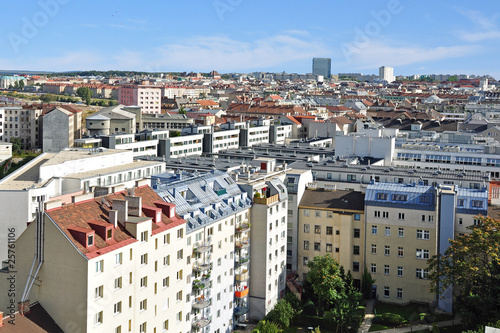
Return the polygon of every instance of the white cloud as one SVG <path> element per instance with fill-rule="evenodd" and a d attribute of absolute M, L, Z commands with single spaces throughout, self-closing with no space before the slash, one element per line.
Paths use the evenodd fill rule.
<path fill-rule="evenodd" d="M 85 51 L 81 51 L 77 52 L 73 52 L 54 57 L 38 58 L 34 61 L 29 61 L 30 64 L 28 68 L 32 70 L 59 71 L 74 70 L 102 69 L 102 64 L 104 63 L 105 57 L 100 56 L 97 52 Z"/>
<path fill-rule="evenodd" d="M 476 42 L 489 39 L 496 39 L 500 38 L 500 31 L 492 30 L 493 31 L 477 32 L 476 33 L 464 32 L 460 33 L 460 38 L 461 38 L 466 41 L 472 42 Z"/>
<path fill-rule="evenodd" d="M 215 37 L 211 36 L 201 36 L 184 40 L 181 42 L 160 47 L 158 51 L 158 63 L 160 67 L 173 68 L 191 68 L 195 70 L 205 70 L 214 69 L 225 71 L 252 69 L 258 70 L 281 65 L 292 61 L 310 59 L 315 56 L 330 54 L 327 49 L 321 42 L 300 38 L 300 36 L 285 33 L 261 39 L 246 42 L 222 36 Z"/>
<path fill-rule="evenodd" d="M 456 7 L 457 12 L 458 12 L 468 18 L 474 23 L 480 25 L 483 29 L 488 30 L 496 28 L 496 21 L 497 15 L 491 18 L 487 17 L 480 12 L 481 11 L 465 9 L 460 7 Z"/>
<path fill-rule="evenodd" d="M 345 59 L 353 66 L 360 69 L 377 68 L 382 65 L 395 66 L 401 66 L 419 63 L 426 63 L 446 59 L 463 57 L 477 52 L 482 49 L 475 45 L 458 45 L 454 46 L 426 47 L 416 45 L 394 46 L 386 43 L 371 41 L 364 44 L 362 48 L 357 50 L 350 55 L 350 59 Z"/>

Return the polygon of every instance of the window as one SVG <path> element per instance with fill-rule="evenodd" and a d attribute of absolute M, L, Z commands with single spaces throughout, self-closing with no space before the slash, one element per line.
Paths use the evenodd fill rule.
<path fill-rule="evenodd" d="M 103 287 L 102 285 L 100 286 L 95 288 L 95 296 L 96 300 L 98 298 L 102 298 L 103 296 Z"/>
<path fill-rule="evenodd" d="M 114 304 L 114 314 L 121 313 L 122 309 L 122 303 L 121 301 Z"/>
<path fill-rule="evenodd" d="M 327 218 L 333 218 L 333 212 L 331 211 L 327 211 L 326 215 L 327 213 Z"/>
<path fill-rule="evenodd" d="M 398 213 L 398 219 L 401 220 L 405 220 L 405 213 Z"/>
<path fill-rule="evenodd" d="M 143 233 L 142 231 L 140 235 L 141 241 L 142 242 L 146 242 L 148 238 L 148 235 L 147 231 L 143 231 Z"/>
<path fill-rule="evenodd" d="M 304 242 L 304 250 L 309 250 L 309 242 L 310 241 L 306 240 Z"/>
<path fill-rule="evenodd" d="M 392 200 L 395 201 L 407 201 L 408 197 L 407 195 L 401 194 L 393 194 L 392 196 Z"/>
<path fill-rule="evenodd" d="M 389 286 L 384 286 L 384 290 L 383 295 L 385 297 L 390 297 L 390 291 Z"/>
<path fill-rule="evenodd" d="M 140 304 L 140 311 L 143 311 L 147 309 L 147 299 L 145 299 L 141 301 Z"/>
<path fill-rule="evenodd" d="M 314 233 L 317 234 L 321 234 L 321 226 L 319 225 L 315 225 Z"/>
<path fill-rule="evenodd" d="M 460 217 L 458 220 L 458 224 L 461 225 L 463 224 L 463 218 Z"/>
<path fill-rule="evenodd" d="M 164 257 L 163 260 L 163 264 L 166 265 L 170 265 L 170 255 L 168 255 Z"/>
<path fill-rule="evenodd" d="M 427 269 L 423 269 L 417 268 L 416 271 L 416 278 L 421 279 L 428 279 L 428 271 Z"/>
<path fill-rule="evenodd" d="M 177 280 L 182 280 L 183 278 L 183 272 L 184 271 L 180 270 L 177 272 Z"/>
<path fill-rule="evenodd" d="M 402 277 L 403 275 L 403 268 L 402 266 L 398 266 L 397 269 L 397 275 L 398 277 Z"/>
<path fill-rule="evenodd" d="M 146 331 L 146 327 L 147 323 L 145 322 L 141 324 L 139 328 L 139 332 L 141 333 L 145 333 Z"/>
<path fill-rule="evenodd" d="M 122 331 L 121 330 L 121 326 L 119 326 L 115 328 L 114 333 L 121 333 Z"/>
<path fill-rule="evenodd" d="M 356 214 L 358 213 L 354 214 L 354 219 L 355 221 L 359 221 L 360 219 L 360 214 Z"/>
<path fill-rule="evenodd" d="M 389 256 L 390 254 L 390 246 L 386 245 L 384 247 L 384 255 Z"/>
<path fill-rule="evenodd" d="M 385 275 L 389 275 L 390 273 L 390 266 L 388 265 L 384 265 L 384 273 Z"/>
<path fill-rule="evenodd" d="M 419 259 L 429 259 L 429 251 L 424 249 L 416 249 L 416 258 Z"/>
<path fill-rule="evenodd" d="M 326 252 L 332 252 L 332 248 L 333 248 L 332 244 L 328 243 L 326 245 Z"/>
<path fill-rule="evenodd" d="M 376 218 L 380 218 L 380 211 L 374 211 L 374 217 Z"/>
<path fill-rule="evenodd" d="M 308 224 L 304 224 L 304 233 L 309 233 L 310 227 L 310 225 Z"/>
<path fill-rule="evenodd" d="M 382 217 L 387 219 L 388 217 L 389 219 L 389 212 L 383 211 L 385 212 L 381 212 L 383 213 Z"/>
<path fill-rule="evenodd" d="M 464 199 L 458 199 L 458 203 L 457 204 L 458 206 L 463 207 L 464 205 Z"/>
<path fill-rule="evenodd" d="M 182 299 L 182 291 L 180 291 L 176 293 L 176 301 L 181 301 Z"/>
<path fill-rule="evenodd" d="M 115 265 L 119 265 L 122 264 L 122 254 L 121 252 L 116 254 L 115 255 Z"/>
<path fill-rule="evenodd" d="M 114 281 L 114 288 L 117 289 L 123 288 L 122 287 L 122 277 L 118 277 L 120 278 L 116 278 Z"/>
<path fill-rule="evenodd" d="M 168 320 L 165 320 L 163 323 L 163 330 L 166 331 L 167 331 L 169 326 L 168 323 L 169 323 Z"/>
<path fill-rule="evenodd" d="M 360 253 L 360 246 L 356 245 L 354 245 L 353 248 L 353 254 L 355 255 L 359 255 Z"/>
<path fill-rule="evenodd" d="M 404 237 L 404 228 L 400 227 L 398 229 L 398 237 Z"/>
<path fill-rule="evenodd" d="M 169 287 L 169 277 L 165 277 L 163 280 L 163 286 L 164 288 Z"/>
<path fill-rule="evenodd" d="M 431 223 L 434 221 L 434 216 L 433 215 L 429 215 L 428 218 L 428 222 Z"/>
<path fill-rule="evenodd" d="M 372 225 L 372 235 L 377 235 L 378 229 L 376 225 Z"/>
<path fill-rule="evenodd" d="M 359 262 L 353 262 L 353 271 L 355 272 L 359 272 L 359 266 L 360 268 Z"/>
<path fill-rule="evenodd" d="M 183 238 L 183 229 L 179 229 L 178 231 L 177 229 L 177 237 L 178 239 Z"/>
<path fill-rule="evenodd" d="M 88 235 L 87 238 L 87 244 L 88 246 L 92 246 L 93 244 L 93 235 Z"/>
<path fill-rule="evenodd" d="M 308 261 L 308 257 L 303 257 L 303 265 L 306 266 L 307 266 Z"/>
<path fill-rule="evenodd" d="M 417 229 L 417 239 L 422 239 L 429 240 L 430 238 L 430 232 L 429 230 L 425 230 Z"/>
<path fill-rule="evenodd" d="M 314 250 L 317 251 L 321 251 L 321 243 L 319 242 L 315 242 L 314 245 Z"/>
<path fill-rule="evenodd" d="M 177 252 L 177 260 L 179 260 L 183 259 L 183 249 L 179 250 Z"/>
<path fill-rule="evenodd" d="M 421 221 L 424 222 L 426 221 L 426 216 L 425 215 L 421 215 Z"/>
<path fill-rule="evenodd" d="M 140 287 L 142 288 L 147 287 L 147 276 L 143 277 L 140 280 Z"/>
<path fill-rule="evenodd" d="M 94 323 L 97 324 L 101 324 L 103 321 L 103 311 L 101 311 L 95 314 L 95 316 Z"/>
<path fill-rule="evenodd" d="M 321 216 L 321 211 L 317 210 L 315 210 L 315 217 L 320 218 Z"/>
<path fill-rule="evenodd" d="M 377 245 L 375 244 L 371 244 L 371 254 L 376 254 L 377 252 Z"/>
<path fill-rule="evenodd" d="M 181 321 L 182 321 L 182 311 L 181 311 L 177 313 L 176 318 L 178 322 Z"/>
<path fill-rule="evenodd" d="M 329 235 L 333 235 L 333 227 L 331 227 L 327 226 L 326 229 L 326 234 Z"/>
<path fill-rule="evenodd" d="M 310 216 L 310 210 L 308 209 L 304 209 L 303 212 L 304 216 Z"/>
<path fill-rule="evenodd" d="M 391 231 L 390 227 L 386 226 L 385 229 L 385 236 L 389 236 L 391 235 Z"/>
<path fill-rule="evenodd" d="M 103 260 L 99 260 L 101 261 L 97 261 L 96 264 L 96 273 L 104 272 L 103 271 Z"/>
<path fill-rule="evenodd" d="M 403 289 L 401 288 L 397 288 L 397 293 L 396 298 L 401 299 L 403 298 Z"/>
<path fill-rule="evenodd" d="M 389 194 L 380 192 L 376 194 L 377 201 L 378 200 L 387 200 L 388 195 Z"/>
<path fill-rule="evenodd" d="M 399 257 L 403 257 L 404 255 L 404 248 L 402 247 L 398 247 L 398 249 L 397 256 Z"/>
<path fill-rule="evenodd" d="M 472 200 L 471 202 L 471 206 L 477 208 L 482 208 L 483 206 L 483 202 L 478 200 Z"/>
<path fill-rule="evenodd" d="M 360 230 L 359 228 L 355 228 L 354 231 L 354 238 L 360 238 Z"/>
<path fill-rule="evenodd" d="M 142 255 L 141 256 L 141 265 L 143 265 L 147 264 L 147 253 Z"/>
<path fill-rule="evenodd" d="M 375 274 L 376 272 L 377 274 L 377 265 L 373 263 L 371 265 L 371 273 Z"/>

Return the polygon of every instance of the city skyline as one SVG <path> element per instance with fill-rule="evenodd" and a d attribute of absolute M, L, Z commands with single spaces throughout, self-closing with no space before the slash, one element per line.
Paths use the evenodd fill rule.
<path fill-rule="evenodd" d="M 474 4 L 474 9 L 465 1 L 444 1 L 439 3 L 394 1 L 353 3 L 321 3 L 317 1 L 305 5 L 301 3 L 278 1 L 273 3 L 219 0 L 208 2 L 196 1 L 189 7 L 182 3 L 99 3 L 95 1 L 81 3 L 65 0 L 43 0 L 23 7 L 10 3 L 4 4 L 4 10 L 11 14 L 5 18 L 0 45 L 4 51 L 0 59 L 0 69 L 11 70 L 65 71 L 82 70 L 129 70 L 159 72 L 191 71 L 248 72 L 257 71 L 311 73 L 310 61 L 314 57 L 332 57 L 332 73 L 345 72 L 377 73 L 379 66 L 392 66 L 396 75 L 429 74 L 470 74 L 499 76 L 498 63 L 494 56 L 498 47 L 494 41 L 500 38 L 500 29 L 497 24 L 498 10 L 492 0 Z"/>

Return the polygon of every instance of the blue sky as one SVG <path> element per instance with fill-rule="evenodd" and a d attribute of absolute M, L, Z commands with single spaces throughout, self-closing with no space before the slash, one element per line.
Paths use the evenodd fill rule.
<path fill-rule="evenodd" d="M 48 0 L 2 2 L 2 20 L 0 38 L 0 69 L 61 71 L 74 70 L 132 70 L 165 72 L 174 71 L 194 71 L 245 72 L 260 71 L 309 73 L 313 57 L 332 57 L 332 73 L 345 72 L 377 73 L 380 66 L 393 66 L 395 75 L 439 73 L 448 74 L 490 74 L 500 79 L 500 7 L 497 1 L 469 1 L 363 0 L 355 1 L 309 0 L 269 0 L 109 1 Z"/>

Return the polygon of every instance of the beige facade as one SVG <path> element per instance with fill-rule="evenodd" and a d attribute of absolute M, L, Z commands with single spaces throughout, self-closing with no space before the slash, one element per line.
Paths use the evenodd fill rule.
<path fill-rule="evenodd" d="M 314 190 L 307 189 L 300 203 L 298 213 L 298 253 L 297 272 L 300 281 L 303 281 L 309 269 L 306 264 L 317 256 L 328 255 L 335 259 L 344 267 L 346 271 L 350 270 L 355 280 L 355 284 L 359 287 L 363 270 L 364 254 L 363 248 L 365 231 L 364 226 L 363 193 L 351 191 L 336 191 Z"/>
<path fill-rule="evenodd" d="M 409 209 L 404 207 L 396 208 L 367 206 L 366 211 L 367 230 L 366 235 L 366 265 L 375 281 L 377 297 L 381 301 L 406 303 L 410 300 L 429 303 L 435 300 L 435 295 L 429 292 L 429 282 L 427 278 L 427 260 L 437 253 L 437 211 L 430 211 Z"/>

